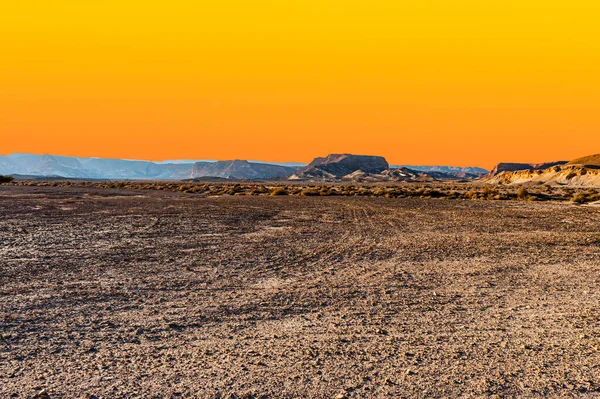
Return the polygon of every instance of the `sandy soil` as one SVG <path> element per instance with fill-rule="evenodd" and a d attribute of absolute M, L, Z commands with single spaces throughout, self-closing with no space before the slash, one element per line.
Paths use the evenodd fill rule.
<path fill-rule="evenodd" d="M 203 398 L 524 397 L 600 397 L 600 208 L 555 202 L 483 201 L 333 197 L 281 197 L 223 196 L 209 199 L 173 192 L 45 187 L 0 187 L 0 398 L 156 398 L 193 397 Z"/>

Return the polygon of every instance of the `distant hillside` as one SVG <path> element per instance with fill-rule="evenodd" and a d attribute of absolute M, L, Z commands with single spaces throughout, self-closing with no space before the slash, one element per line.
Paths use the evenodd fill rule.
<path fill-rule="evenodd" d="M 497 175 L 503 172 L 508 172 L 528 170 L 543 170 L 555 166 L 559 165 L 563 165 L 567 163 L 567 161 L 556 161 L 552 162 L 542 163 L 537 164 L 519 163 L 500 163 L 493 168 L 488 175 L 493 176 Z"/>
<path fill-rule="evenodd" d="M 425 172 L 440 172 L 446 175 L 451 176 L 456 178 L 467 179 L 477 178 L 485 175 L 489 173 L 489 171 L 485 169 L 477 167 L 467 167 L 445 166 L 441 166 L 437 165 L 435 166 L 417 165 L 419 166 L 411 165 L 401 165 L 399 166 L 391 166 L 391 168 L 405 168 L 416 171 Z"/>
<path fill-rule="evenodd" d="M 345 154 L 331 154 L 325 157 L 316 158 L 308 165 L 297 163 L 260 162 L 241 160 L 217 161 L 196 161 L 178 160 L 158 162 L 131 160 L 96 158 L 84 158 L 50 155 L 20 154 L 13 154 L 6 156 L 0 156 L 0 175 L 14 175 L 21 179 L 38 179 L 50 180 L 65 179 L 88 180 L 205 180 L 224 179 L 253 180 L 284 179 L 314 181 L 355 181 L 374 182 L 397 181 L 427 181 L 478 178 L 485 170 L 478 168 L 463 168 L 447 166 L 416 166 L 411 168 L 401 167 L 390 167 L 386 159 L 380 156 Z"/>
<path fill-rule="evenodd" d="M 48 155 L 22 154 L 13 154 L 6 156 L 0 156 L 0 174 L 21 175 L 44 177 L 59 177 L 79 179 L 152 179 L 177 180 L 191 177 L 193 164 L 156 163 L 145 161 L 136 161 L 115 159 L 93 158 L 83 158 Z"/>
<path fill-rule="evenodd" d="M 576 159 L 569 162 L 563 161 L 538 164 L 499 164 L 483 181 L 488 183 L 497 184 L 550 184 L 576 186 L 600 186 L 600 155 L 594 155 Z"/>
<path fill-rule="evenodd" d="M 297 172 L 304 164 L 293 164 L 265 163 L 250 161 L 196 161 L 178 160 L 158 162 L 99 158 L 84 158 L 50 155 L 41 155 L 16 153 L 6 156 L 0 156 L 0 175 L 17 175 L 22 179 L 26 177 L 38 179 L 47 179 L 112 180 L 182 180 L 206 177 L 244 179 L 262 179 L 285 178 Z"/>
<path fill-rule="evenodd" d="M 596 155 L 592 155 L 580 158 L 573 160 L 568 163 L 570 165 L 581 165 L 592 166 L 596 166 L 600 167 L 600 154 L 594 154 Z"/>
<path fill-rule="evenodd" d="M 229 161 L 220 161 L 212 163 L 202 162 L 198 162 L 194 164 L 191 176 L 193 178 L 212 177 L 230 179 L 250 180 L 257 179 L 267 179 L 286 178 L 295 173 L 298 169 L 296 168 L 272 164 L 256 163 L 243 160 L 233 160 Z"/>
<path fill-rule="evenodd" d="M 546 184 L 557 185 L 580 186 L 600 186 L 600 169 L 596 168 L 592 169 L 581 165 L 557 165 L 544 170 L 523 170 L 508 172 L 502 172 L 497 175 L 488 177 L 482 181 L 494 184 Z"/>

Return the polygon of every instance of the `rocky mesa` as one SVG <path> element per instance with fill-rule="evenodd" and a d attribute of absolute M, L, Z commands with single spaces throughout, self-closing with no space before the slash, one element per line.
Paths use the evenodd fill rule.
<path fill-rule="evenodd" d="M 301 169 L 290 178 L 295 179 L 339 179 L 358 171 L 368 174 L 377 174 L 389 169 L 389 165 L 385 158 L 380 156 L 359 155 L 347 154 L 331 154 L 326 157 L 315 158 L 309 165 Z"/>

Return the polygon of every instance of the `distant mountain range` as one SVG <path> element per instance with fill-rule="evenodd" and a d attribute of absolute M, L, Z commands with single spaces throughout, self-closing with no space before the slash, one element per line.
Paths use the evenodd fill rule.
<path fill-rule="evenodd" d="M 284 178 L 296 172 L 298 167 L 283 166 L 275 163 L 266 163 L 242 161 L 198 161 L 178 160 L 159 162 L 98 158 L 84 158 L 48 155 L 41 155 L 16 153 L 6 156 L 0 156 L 0 175 L 9 175 L 80 179 L 116 180 L 120 179 L 133 180 L 181 180 L 207 176 L 234 179 L 255 179 Z"/>
<path fill-rule="evenodd" d="M 13 175 L 18 177 L 85 179 L 112 180 L 180 180 L 216 178 L 223 179 L 246 180 L 288 179 L 295 180 L 320 181 L 352 180 L 361 181 L 419 181 L 453 179 L 469 179 L 478 177 L 488 172 L 480 168 L 463 168 L 448 166 L 432 166 L 390 167 L 384 157 L 347 154 L 332 154 L 322 158 L 316 158 L 309 164 L 287 162 L 281 163 L 238 160 L 217 161 L 207 160 L 177 160 L 158 162 L 100 158 L 86 158 L 17 153 L 0 157 L 0 175 Z"/>
<path fill-rule="evenodd" d="M 338 181 L 361 182 L 417 182 L 478 179 L 481 183 L 500 184 L 552 184 L 578 186 L 600 186 L 600 154 L 588 156 L 568 161 L 556 161 L 540 163 L 499 163 L 491 172 L 479 167 L 389 165 L 385 158 L 377 156 L 346 154 L 334 154 L 316 158 L 309 164 L 286 162 L 282 163 L 239 160 L 214 161 L 210 160 L 177 160 L 157 162 L 118 159 L 69 157 L 65 156 L 17 153 L 0 157 L 0 175 L 11 175 L 19 179 L 55 180 L 66 179 L 91 180 L 194 180 L 203 181 L 220 179 L 239 180 L 286 180 L 316 182 L 334 182 Z"/>
<path fill-rule="evenodd" d="M 12 154 L 0 158 L 0 174 L 35 176 L 58 177 L 85 179 L 164 179 L 175 180 L 189 178 L 194 164 L 158 163 L 143 161 L 124 160 L 118 159 L 88 158 L 82 158 L 48 155 L 20 154 Z"/>

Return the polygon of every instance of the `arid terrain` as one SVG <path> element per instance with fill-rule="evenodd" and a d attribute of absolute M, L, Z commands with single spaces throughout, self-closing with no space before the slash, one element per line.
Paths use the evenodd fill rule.
<path fill-rule="evenodd" d="M 210 196 L 175 190 L 147 190 L 69 186 L 0 186 L 0 398 L 208 398 L 559 397 L 600 397 L 600 207 L 567 201 L 478 200 L 372 196 L 236 195 Z"/>

